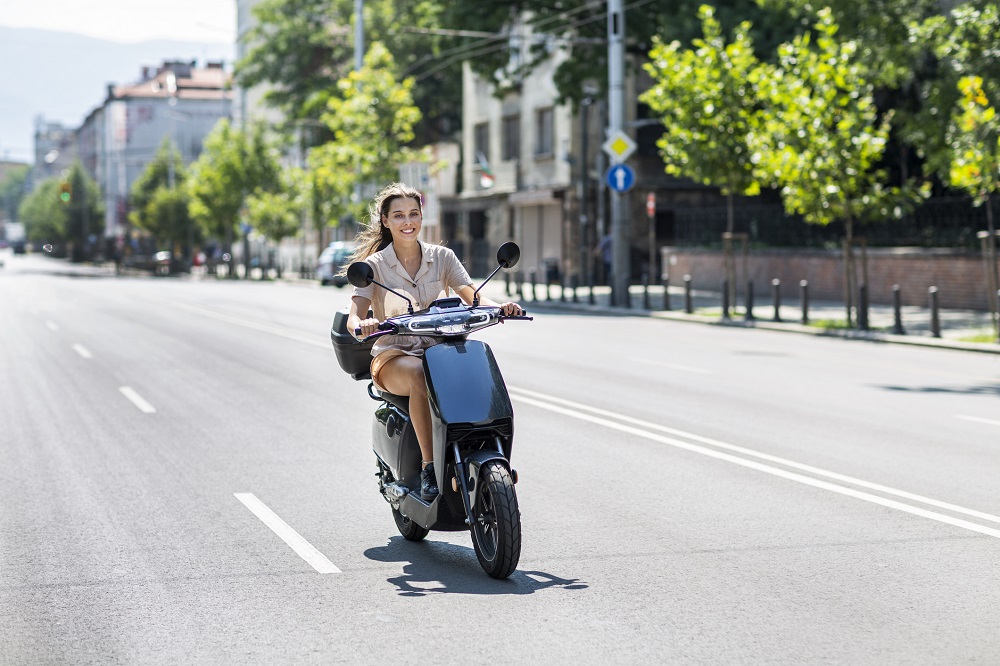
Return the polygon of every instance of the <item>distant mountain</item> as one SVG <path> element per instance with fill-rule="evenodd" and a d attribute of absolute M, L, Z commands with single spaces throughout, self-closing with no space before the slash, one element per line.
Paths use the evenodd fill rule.
<path fill-rule="evenodd" d="M 30 162 L 33 158 L 34 117 L 41 114 L 48 121 L 60 122 L 70 127 L 78 127 L 90 112 L 106 100 L 108 84 L 123 84 L 138 81 L 143 66 L 156 66 L 167 60 L 224 61 L 230 70 L 235 54 L 235 44 L 173 41 L 150 41 L 131 44 L 98 39 L 67 33 L 24 28 L 0 27 L 0 160 Z"/>

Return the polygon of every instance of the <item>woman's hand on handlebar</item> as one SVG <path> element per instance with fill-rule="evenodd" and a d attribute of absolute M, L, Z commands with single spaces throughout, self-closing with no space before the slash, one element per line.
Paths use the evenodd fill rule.
<path fill-rule="evenodd" d="M 515 302 L 506 302 L 499 305 L 502 315 L 506 317 L 522 316 L 524 312 L 520 305 Z"/>
<path fill-rule="evenodd" d="M 380 322 L 375 318 L 367 318 L 360 321 L 355 331 L 360 330 L 360 334 L 355 335 L 357 339 L 361 340 L 379 331 Z"/>

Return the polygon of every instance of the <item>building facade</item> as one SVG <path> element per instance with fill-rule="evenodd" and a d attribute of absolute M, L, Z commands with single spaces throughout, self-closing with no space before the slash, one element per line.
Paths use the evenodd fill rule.
<path fill-rule="evenodd" d="M 195 161 L 202 151 L 204 140 L 220 120 L 232 118 L 232 93 L 230 89 L 230 75 L 220 63 L 208 63 L 203 67 L 196 66 L 195 62 L 168 61 L 155 68 L 144 67 L 136 84 L 109 85 L 105 101 L 91 112 L 77 131 L 79 157 L 84 167 L 98 183 L 105 201 L 105 236 L 121 237 L 127 229 L 128 197 L 132 185 L 165 143 L 173 147 L 186 165 Z"/>

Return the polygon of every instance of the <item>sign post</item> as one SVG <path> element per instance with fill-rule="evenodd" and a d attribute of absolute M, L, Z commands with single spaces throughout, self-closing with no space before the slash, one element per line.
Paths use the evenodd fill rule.
<path fill-rule="evenodd" d="M 656 266 L 656 249 L 655 244 L 656 236 L 655 223 L 656 201 L 655 193 L 651 191 L 647 194 L 646 205 L 646 210 L 648 222 L 649 260 L 647 285 L 657 279 L 655 270 Z"/>

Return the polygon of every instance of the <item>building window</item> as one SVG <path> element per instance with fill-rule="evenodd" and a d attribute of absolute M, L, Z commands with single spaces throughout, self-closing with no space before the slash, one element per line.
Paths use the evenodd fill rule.
<path fill-rule="evenodd" d="M 520 158 L 520 115 L 511 115 L 503 118 L 502 125 L 502 160 L 512 160 Z"/>
<path fill-rule="evenodd" d="M 481 166 L 488 164 L 489 158 L 489 123 L 480 123 L 475 125 L 474 130 L 474 138 L 475 158 L 477 162 L 483 163 Z"/>
<path fill-rule="evenodd" d="M 553 122 L 553 107 L 549 107 L 536 110 L 536 129 L 535 156 L 549 156 L 553 154 L 553 135 L 554 131 Z"/>

